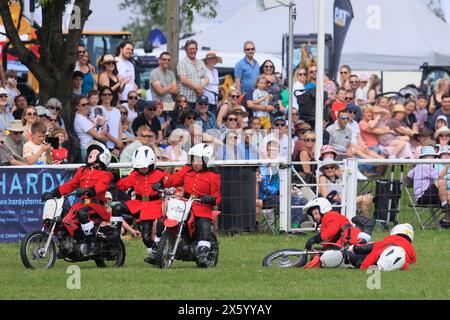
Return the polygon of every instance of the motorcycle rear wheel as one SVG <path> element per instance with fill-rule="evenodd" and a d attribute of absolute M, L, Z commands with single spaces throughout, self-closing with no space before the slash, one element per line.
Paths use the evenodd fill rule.
<path fill-rule="evenodd" d="M 264 258 L 262 264 L 263 267 L 288 268 L 293 267 L 303 267 L 307 262 L 307 254 L 304 250 L 292 249 L 281 249 L 283 250 L 278 250 L 271 253 Z"/>
<path fill-rule="evenodd" d="M 24 239 L 21 241 L 20 250 L 20 254 L 23 265 L 27 268 L 32 269 L 48 269 L 53 267 L 55 263 L 56 259 L 56 248 L 53 240 L 51 240 L 45 257 L 42 256 L 46 243 L 48 239 L 48 234 L 42 231 L 35 231 L 26 235 Z"/>
<path fill-rule="evenodd" d="M 208 268 L 215 267 L 216 267 L 218 263 L 219 253 L 219 246 L 218 241 L 215 234 L 212 234 L 211 241 L 211 246 L 210 251 L 208 257 Z"/>
<path fill-rule="evenodd" d="M 175 240 L 171 232 L 164 231 L 162 235 L 160 240 L 158 244 L 157 251 L 155 255 L 155 266 L 159 267 L 160 268 L 170 268 L 172 264 L 173 260 L 174 259 L 169 259 L 169 255 L 170 253 L 173 249 L 175 242 Z"/>
<path fill-rule="evenodd" d="M 97 255 L 102 258 L 96 258 L 95 262 L 98 268 L 119 268 L 123 266 L 125 262 L 126 254 L 125 246 L 122 240 L 120 238 L 118 241 L 112 242 L 103 241 L 97 244 L 101 247 L 99 247 L 99 251 Z"/>

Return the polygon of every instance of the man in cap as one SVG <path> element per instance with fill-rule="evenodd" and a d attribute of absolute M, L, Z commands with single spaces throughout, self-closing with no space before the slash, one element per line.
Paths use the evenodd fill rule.
<path fill-rule="evenodd" d="M 5 138 L 3 143 L 0 148 L 0 165 L 28 165 L 23 157 L 23 146 L 28 140 L 22 135 L 25 129 L 22 124 L 21 120 L 12 120 L 7 128 L 10 134 Z"/>
<path fill-rule="evenodd" d="M 139 128 L 143 125 L 147 125 L 157 136 L 157 140 L 158 144 L 162 139 L 163 137 L 162 135 L 161 124 L 156 114 L 156 101 L 147 101 L 144 107 L 144 111 L 142 115 L 138 116 L 132 123 L 132 129 L 136 137 L 137 136 L 137 132 Z"/>
<path fill-rule="evenodd" d="M 212 112 L 208 111 L 209 105 L 209 98 L 204 95 L 200 95 L 197 100 L 196 105 L 195 111 L 197 112 L 198 116 L 197 122 L 199 119 L 202 123 L 202 131 L 204 132 L 211 129 L 218 129 L 216 118 Z"/>

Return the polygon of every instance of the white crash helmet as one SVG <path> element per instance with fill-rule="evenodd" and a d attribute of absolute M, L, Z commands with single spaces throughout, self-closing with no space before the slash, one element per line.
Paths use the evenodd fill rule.
<path fill-rule="evenodd" d="M 400 270 L 404 266 L 406 259 L 406 254 L 405 250 L 401 247 L 397 246 L 390 246 L 383 251 L 378 260 L 377 263 L 378 268 L 382 271 L 389 271 Z"/>
<path fill-rule="evenodd" d="M 320 256 L 321 266 L 324 268 L 336 268 L 342 266 L 344 263 L 344 256 L 342 252 L 337 250 L 327 250 Z"/>
<path fill-rule="evenodd" d="M 413 241 L 414 235 L 414 231 L 413 226 L 407 223 L 403 223 L 405 224 L 399 224 L 393 227 L 390 234 L 391 235 L 403 234 L 409 238 L 412 243 Z"/>
<path fill-rule="evenodd" d="M 321 197 L 316 198 L 311 200 L 305 205 L 304 210 L 307 214 L 312 216 L 312 212 L 311 214 L 313 208 L 318 207 L 319 209 L 320 214 L 323 215 L 327 212 L 331 211 L 332 210 L 332 206 L 331 204 L 326 198 L 322 197 Z"/>
<path fill-rule="evenodd" d="M 188 163 L 192 164 L 192 159 L 194 156 L 201 157 L 203 160 L 205 166 L 207 167 L 211 167 L 212 165 L 213 149 L 212 147 L 207 144 L 203 143 L 199 143 L 190 148 L 190 149 L 188 153 L 189 157 L 188 159 Z"/>
<path fill-rule="evenodd" d="M 132 166 L 134 169 L 138 169 L 145 168 L 152 166 L 154 167 L 156 161 L 156 157 L 154 152 L 153 149 L 148 146 L 142 146 L 138 147 L 133 154 L 132 159 Z"/>
<path fill-rule="evenodd" d="M 106 146 L 101 143 L 97 141 L 91 141 L 88 146 L 87 151 L 86 164 L 90 153 L 93 150 L 97 150 L 100 152 L 97 157 L 96 162 L 98 162 L 103 165 L 104 165 L 105 169 L 110 164 L 112 156 L 109 150 Z"/>

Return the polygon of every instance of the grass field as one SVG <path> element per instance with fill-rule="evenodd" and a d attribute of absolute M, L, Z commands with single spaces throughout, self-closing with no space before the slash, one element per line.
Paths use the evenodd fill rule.
<path fill-rule="evenodd" d="M 294 269 L 268 269 L 260 267 L 263 257 L 270 252 L 282 248 L 302 248 L 307 238 L 303 236 L 258 234 L 228 236 L 219 237 L 220 248 L 219 265 L 212 269 L 196 269 L 195 263 L 176 261 L 170 270 L 156 269 L 144 263 L 145 249 L 139 239 L 126 241 L 127 257 L 124 269 L 98 269 L 93 262 L 80 263 L 81 273 L 81 289 L 67 289 L 66 283 L 69 276 L 67 270 L 69 263 L 58 259 L 53 270 L 28 270 L 23 267 L 19 255 L 19 244 L 0 244 L 0 282 L 1 286 L 0 299 L 201 299 L 250 300 L 281 299 L 450 299 L 450 230 L 416 232 L 415 245 L 418 262 L 406 272 L 381 273 L 381 288 L 372 290 L 367 289 L 368 278 L 373 275 L 361 270 L 316 269 L 312 270 Z M 379 232 L 374 234 L 374 239 L 380 239 L 386 234 Z"/>

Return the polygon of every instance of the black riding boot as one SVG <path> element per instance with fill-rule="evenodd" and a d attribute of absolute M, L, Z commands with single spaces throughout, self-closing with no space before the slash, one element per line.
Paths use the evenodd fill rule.
<path fill-rule="evenodd" d="M 148 258 L 147 256 L 144 260 L 145 262 L 153 265 L 154 263 L 155 265 L 156 260 L 157 244 L 154 242 L 151 247 L 152 248 L 148 248 L 147 253 L 148 251 Z"/>
<path fill-rule="evenodd" d="M 96 247 L 94 229 L 94 225 L 93 221 L 88 223 L 84 224 L 81 225 L 83 231 L 85 235 L 85 250 L 82 250 L 82 253 L 85 257 L 94 255 L 96 252 Z"/>
<path fill-rule="evenodd" d="M 211 249 L 206 246 L 200 246 L 198 249 L 197 267 L 202 268 L 207 268 L 208 264 L 208 257 L 210 250 Z"/>
<path fill-rule="evenodd" d="M 355 225 L 361 229 L 361 231 L 371 235 L 376 224 L 376 222 L 374 219 L 362 216 L 356 216 L 351 219 L 351 220 Z"/>
<path fill-rule="evenodd" d="M 111 242 L 117 242 L 120 238 L 121 233 L 122 221 L 113 221 L 111 218 L 110 225 L 111 229 L 111 233 L 107 236 L 107 240 Z"/>

